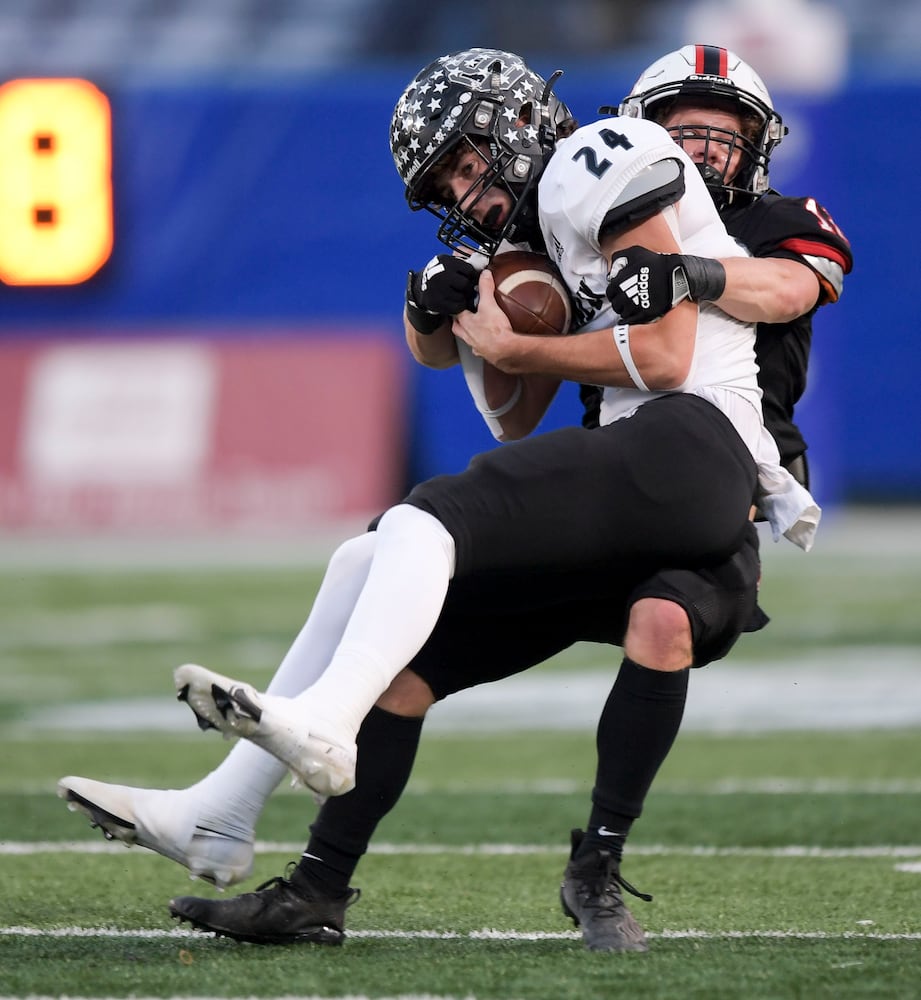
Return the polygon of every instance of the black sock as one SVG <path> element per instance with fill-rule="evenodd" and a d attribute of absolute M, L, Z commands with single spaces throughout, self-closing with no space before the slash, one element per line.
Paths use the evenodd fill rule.
<path fill-rule="evenodd" d="M 292 876 L 296 882 L 299 876 L 332 891 L 342 891 L 346 888 L 380 820 L 394 807 L 404 789 L 412 770 L 424 719 L 400 716 L 374 706 L 363 721 L 356 740 L 358 749 L 355 789 L 344 795 L 330 798 L 324 803 L 310 829 L 311 834 L 307 847 Z"/>
<path fill-rule="evenodd" d="M 678 733 L 686 700 L 689 670 L 667 672 L 648 669 L 625 657 L 599 720 L 596 742 L 598 758 L 595 784 L 592 794 L 592 808 L 585 836 L 578 850 L 579 855 L 599 848 L 609 850 L 619 861 L 625 840 L 635 819 L 640 816 L 647 793 Z"/>

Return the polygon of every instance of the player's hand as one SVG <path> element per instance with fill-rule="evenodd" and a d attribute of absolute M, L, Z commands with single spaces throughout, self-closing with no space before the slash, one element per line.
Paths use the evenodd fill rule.
<path fill-rule="evenodd" d="M 632 246 L 615 254 L 608 277 L 607 295 L 623 324 L 645 324 L 661 318 L 689 293 L 680 255 L 656 253 L 640 246 Z"/>
<path fill-rule="evenodd" d="M 645 324 L 659 319 L 686 298 L 696 301 L 711 301 L 720 297 L 725 287 L 725 271 L 718 261 L 689 255 L 660 254 L 639 246 L 632 246 L 615 254 L 608 276 L 607 295 L 623 324 Z"/>
<path fill-rule="evenodd" d="M 464 310 L 455 317 L 452 326 L 454 334 L 469 345 L 475 354 L 501 369 L 520 338 L 514 333 L 507 317 L 495 299 L 495 285 L 492 273 L 487 270 L 481 273 L 477 311 Z"/>
<path fill-rule="evenodd" d="M 444 316 L 453 316 L 465 310 L 473 309 L 475 305 L 478 277 L 477 269 L 465 260 L 449 254 L 440 254 L 431 259 L 421 271 L 415 272 L 411 280 L 411 295 L 416 305 L 427 312 Z"/>

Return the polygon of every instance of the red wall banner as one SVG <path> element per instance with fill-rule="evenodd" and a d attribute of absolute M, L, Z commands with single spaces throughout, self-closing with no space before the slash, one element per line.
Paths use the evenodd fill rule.
<path fill-rule="evenodd" d="M 399 497 L 402 487 L 405 422 L 405 360 L 399 347 L 381 335 L 341 334 L 298 336 L 287 330 L 231 339 L 184 337 L 152 330 L 149 337 L 18 341 L 0 343 L 0 530 L 147 530 L 196 531 L 248 528 L 261 531 L 294 529 L 378 512 Z"/>

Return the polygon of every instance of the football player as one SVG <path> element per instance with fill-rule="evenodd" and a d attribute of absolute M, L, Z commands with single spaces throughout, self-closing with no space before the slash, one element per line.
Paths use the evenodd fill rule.
<path fill-rule="evenodd" d="M 804 485 L 809 485 L 805 439 L 794 421 L 794 408 L 806 388 L 814 312 L 823 304 L 837 302 L 853 262 L 849 243 L 826 208 L 813 197 L 785 197 L 769 187 L 768 170 L 771 154 L 788 132 L 760 76 L 736 54 L 721 47 L 696 44 L 669 53 L 646 68 L 617 110 L 620 115 L 649 119 L 661 123 L 699 168 L 728 231 L 757 259 L 736 258 L 720 261 L 713 269 L 723 272 L 707 299 L 735 317 L 757 322 L 756 347 L 765 423 L 779 446 L 782 462 Z M 687 282 L 690 296 L 702 302 L 704 289 L 694 285 L 694 273 L 682 267 L 682 261 L 635 247 L 626 249 L 618 283 L 612 291 L 615 306 L 625 323 L 649 322 L 673 307 L 675 279 Z M 649 294 L 640 307 L 623 289 L 642 273 Z M 602 114 L 614 111 L 612 107 L 601 107 Z"/>
<path fill-rule="evenodd" d="M 401 527 L 385 514 L 375 533 L 345 544 L 332 562 L 309 622 L 265 695 L 196 666 L 176 672 L 185 695 L 205 723 L 245 736 L 283 759 L 282 766 L 258 757 L 263 777 L 241 782 L 242 760 L 231 779 L 230 760 L 254 747 L 236 746 L 222 776 L 179 792 L 147 791 L 65 778 L 60 791 L 114 836 L 144 844 L 226 884 L 248 875 L 254 817 L 287 765 L 315 786 L 323 749 L 349 767 L 351 747 L 316 726 L 313 743 L 293 703 L 279 697 L 311 683 L 303 667 L 312 650 L 321 671 L 334 647 L 343 684 L 336 697 L 347 702 L 355 682 L 373 691 L 383 671 L 352 646 L 352 665 L 343 670 L 341 635 L 356 623 L 347 610 L 366 604 L 377 566 L 389 565 L 384 585 L 392 589 L 422 536 L 431 536 L 436 556 L 415 561 L 424 571 L 386 612 L 385 625 L 431 594 L 426 578 L 444 595 L 454 573 L 438 626 L 409 664 L 360 725 L 358 788 L 323 805 L 304 857 L 293 874 L 225 903 L 187 897 L 172 902 L 173 913 L 209 930 L 256 941 L 341 941 L 350 876 L 379 818 L 396 802 L 408 774 L 426 707 L 452 691 L 524 669 L 581 638 L 623 644 L 626 656 L 599 726 L 599 766 L 589 832 L 575 837 L 562 893 L 563 909 L 581 925 L 589 948 L 645 950 L 645 937 L 622 902 L 619 857 L 622 843 L 681 721 L 689 667 L 721 657 L 755 614 L 758 547 L 746 513 L 755 485 L 754 453 L 766 447 L 754 403 L 751 327 L 683 302 L 654 330 L 618 328 L 607 297 L 608 269 L 618 251 L 642 241 L 659 253 L 695 249 L 726 257 L 733 255 L 699 175 L 662 130 L 637 121 L 598 123 L 558 144 L 557 159 L 545 167 L 548 149 L 534 140 L 554 119 L 545 84 L 512 54 L 473 50 L 433 63 L 413 81 L 394 113 L 393 152 L 410 193 L 442 216 L 444 242 L 490 249 L 513 233 L 533 241 L 535 220 L 549 245 L 571 253 L 564 268 L 588 332 L 531 362 L 536 371 L 607 383 L 600 430 L 556 432 L 476 459 L 467 473 L 424 484 L 409 497 L 410 516 Z M 453 329 L 471 341 L 491 330 L 507 347 L 517 340 L 490 296 L 489 278 L 480 282 L 481 306 Z M 811 498 L 794 511 L 770 509 L 804 545 Z M 690 349 L 676 369 L 656 338 L 669 332 Z M 791 498 L 804 498 L 767 457 L 760 469 Z M 591 215 L 605 256 L 588 245 L 592 196 L 607 210 Z M 660 490 L 664 513 L 648 518 L 642 498 Z M 535 177 L 541 180 L 541 218 L 528 217 Z M 237 799 L 232 820 L 222 799 L 232 788 Z M 631 641 L 630 634 L 671 637 L 668 642 Z M 706 613 L 704 596 L 725 595 Z M 317 614 L 336 591 L 333 612 Z M 315 684 L 309 695 L 314 710 L 321 691 Z M 698 357 L 697 340 L 708 346 L 707 359 Z M 697 377 L 682 384 L 693 359 Z M 372 618 L 386 606 L 374 600 Z"/>

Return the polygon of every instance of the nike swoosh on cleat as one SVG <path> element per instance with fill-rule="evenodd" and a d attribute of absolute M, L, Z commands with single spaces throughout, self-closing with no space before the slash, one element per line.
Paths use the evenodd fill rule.
<path fill-rule="evenodd" d="M 196 824 L 194 828 L 196 833 L 208 834 L 227 839 L 233 840 L 237 840 L 239 839 L 223 831 Z"/>

